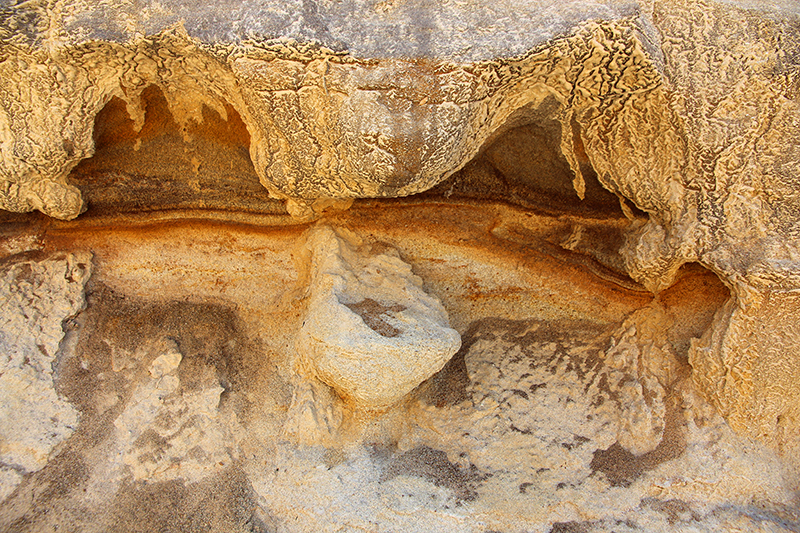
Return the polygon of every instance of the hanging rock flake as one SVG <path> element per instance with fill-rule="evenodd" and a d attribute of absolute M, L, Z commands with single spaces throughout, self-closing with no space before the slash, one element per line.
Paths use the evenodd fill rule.
<path fill-rule="evenodd" d="M 439 300 L 423 292 L 421 280 L 393 249 L 372 255 L 352 234 L 338 233 L 329 227 L 321 226 L 310 230 L 306 246 L 311 255 L 311 281 L 309 311 L 298 336 L 297 347 L 303 361 L 319 379 L 335 389 L 340 396 L 365 409 L 382 409 L 392 405 L 441 368 L 460 349 L 459 333 L 450 328 L 447 314 Z"/>

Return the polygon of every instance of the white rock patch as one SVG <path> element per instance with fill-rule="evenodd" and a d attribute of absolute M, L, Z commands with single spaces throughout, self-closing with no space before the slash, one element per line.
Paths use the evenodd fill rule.
<path fill-rule="evenodd" d="M 78 423 L 79 413 L 69 402 L 61 398 L 55 389 L 53 367 L 64 332 L 62 322 L 78 313 L 84 306 L 84 286 L 91 274 L 91 256 L 87 253 L 78 253 L 55 259 L 17 262 L 2 270 L 0 281 L 0 500 L 8 496 L 21 481 L 24 474 L 37 471 L 45 466 L 53 450 L 72 434 Z"/>
<path fill-rule="evenodd" d="M 197 482 L 218 469 L 230 464 L 236 456 L 234 428 L 239 427 L 235 420 L 225 420 L 218 407 L 223 389 L 217 382 L 210 379 L 199 390 L 183 391 L 177 373 L 182 357 L 174 343 L 150 363 L 149 372 L 150 379 L 139 385 L 125 409 L 115 421 L 118 466 L 126 466 L 134 479 L 156 482 L 181 478 L 189 482 Z"/>
<path fill-rule="evenodd" d="M 319 379 L 335 389 L 340 396 L 365 409 L 383 409 L 392 405 L 441 368 L 460 348 L 460 335 L 450 327 L 446 311 L 438 300 L 424 292 L 421 280 L 394 250 L 372 255 L 364 251 L 356 237 L 345 238 L 329 227 L 319 226 L 310 231 L 306 245 L 311 254 L 311 278 L 309 310 L 297 339 L 297 349 Z"/>

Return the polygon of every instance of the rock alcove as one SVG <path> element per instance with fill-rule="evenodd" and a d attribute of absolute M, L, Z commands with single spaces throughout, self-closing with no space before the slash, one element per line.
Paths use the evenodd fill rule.
<path fill-rule="evenodd" d="M 798 144 L 798 14 L 788 8 L 671 1 L 554 7 L 561 23 L 547 26 L 547 6 L 515 5 L 513 18 L 502 18 L 503 5 L 471 12 L 454 5 L 306 3 L 301 11 L 243 4 L 235 15 L 167 1 L 134 14 L 121 4 L 105 12 L 76 3 L 49 10 L 40 5 L 0 6 L 0 241 L 3 306 L 0 441 L 0 529 L 12 531 L 647 531 L 797 531 L 800 407 L 798 363 Z M 477 17 L 497 38 L 458 26 Z"/>

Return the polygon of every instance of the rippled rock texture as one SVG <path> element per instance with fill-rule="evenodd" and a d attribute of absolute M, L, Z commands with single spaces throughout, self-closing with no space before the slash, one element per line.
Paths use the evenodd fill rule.
<path fill-rule="evenodd" d="M 10 531 L 508 531 L 797 530 L 800 458 L 800 141 L 800 11 L 793 2 L 520 2 L 324 1 L 165 2 L 0 2 L 0 191 L 1 353 L 0 525 Z"/>

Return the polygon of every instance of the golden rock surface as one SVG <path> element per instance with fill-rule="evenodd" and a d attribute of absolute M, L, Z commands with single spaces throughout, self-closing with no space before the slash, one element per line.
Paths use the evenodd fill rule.
<path fill-rule="evenodd" d="M 800 526 L 800 139 L 800 13 L 792 2 L 599 1 L 589 2 L 328 2 L 244 2 L 211 7 L 190 1 L 115 2 L 101 8 L 91 1 L 0 3 L 0 431 L 0 531 L 543 531 L 796 531 Z"/>

